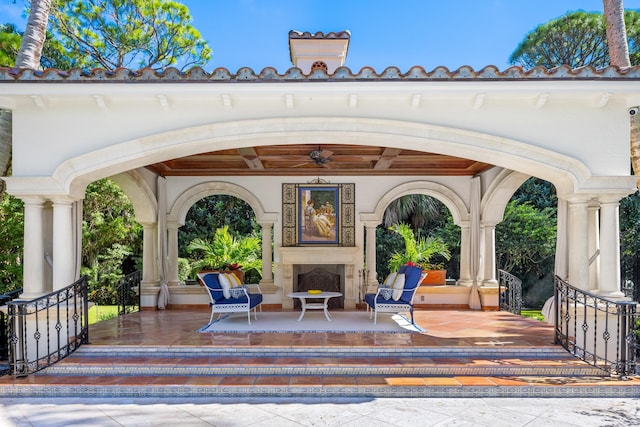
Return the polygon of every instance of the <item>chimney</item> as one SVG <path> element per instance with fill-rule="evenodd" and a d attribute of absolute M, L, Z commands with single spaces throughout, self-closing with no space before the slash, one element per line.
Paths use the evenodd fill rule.
<path fill-rule="evenodd" d="M 303 73 L 309 75 L 313 71 L 317 69 L 323 69 L 329 74 L 333 74 L 337 68 L 344 65 L 348 51 L 350 37 L 350 33 L 348 30 L 337 33 L 333 32 L 326 34 L 319 32 L 314 34 L 292 30 L 289 33 L 289 43 L 290 55 L 293 66 L 301 69 Z"/>

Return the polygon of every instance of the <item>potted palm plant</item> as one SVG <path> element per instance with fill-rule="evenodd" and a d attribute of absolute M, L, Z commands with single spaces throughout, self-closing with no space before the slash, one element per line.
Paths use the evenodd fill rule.
<path fill-rule="evenodd" d="M 254 270 L 261 277 L 262 264 L 261 251 L 261 240 L 255 236 L 234 237 L 229 231 L 228 226 L 216 229 L 212 240 L 197 238 L 191 241 L 187 247 L 187 252 L 195 254 L 196 259 L 191 262 L 193 277 L 199 272 L 212 271 L 222 271 L 234 273 L 243 282 L 245 271 Z"/>
<path fill-rule="evenodd" d="M 434 258 L 439 257 L 446 260 L 450 259 L 451 255 L 447 244 L 440 238 L 420 236 L 416 237 L 413 231 L 408 224 L 403 223 L 393 225 L 389 229 L 401 235 L 405 244 L 405 248 L 404 252 L 397 252 L 392 255 L 389 261 L 389 267 L 391 271 L 396 271 L 403 265 L 408 263 L 420 266 L 424 271 L 429 272 L 421 284 L 425 285 L 442 285 L 446 284 L 446 271 L 443 267 L 443 263 L 435 263 Z"/>

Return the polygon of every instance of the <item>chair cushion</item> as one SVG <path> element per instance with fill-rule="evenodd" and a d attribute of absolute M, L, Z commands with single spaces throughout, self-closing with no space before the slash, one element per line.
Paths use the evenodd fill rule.
<path fill-rule="evenodd" d="M 230 273 L 225 273 L 228 277 L 229 278 L 231 283 L 231 287 L 241 287 L 242 285 L 242 283 L 236 274 Z"/>
<path fill-rule="evenodd" d="M 230 288 L 232 287 L 232 279 L 230 279 L 228 274 L 224 273 L 220 274 L 219 274 L 218 280 L 219 280 L 223 292 L 224 298 L 231 298 Z"/>
<path fill-rule="evenodd" d="M 393 288 L 389 287 L 385 286 L 387 285 L 383 285 L 380 288 L 380 290 L 379 294 L 384 300 L 388 300 L 392 298 L 393 292 Z"/>
<path fill-rule="evenodd" d="M 246 295 L 238 298 L 227 298 L 220 301 L 216 301 L 216 305 L 242 304 L 247 304 L 247 299 Z M 253 308 L 259 304 L 263 301 L 263 294 L 249 294 L 249 308 Z"/>
<path fill-rule="evenodd" d="M 401 300 L 397 301 L 392 300 L 394 299 L 385 300 L 382 295 L 378 295 L 377 301 L 375 298 L 376 294 L 372 293 L 368 293 L 370 294 L 365 294 L 364 299 L 365 302 L 372 308 L 374 308 L 376 303 L 379 304 L 384 304 L 386 305 L 391 304 L 406 305 L 407 303 Z"/>
<path fill-rule="evenodd" d="M 400 300 L 403 294 L 403 289 L 404 291 L 406 281 L 406 277 L 404 273 L 398 273 L 395 280 L 393 284 L 393 288 L 392 297 L 394 301 L 396 301 Z"/>
<path fill-rule="evenodd" d="M 383 283 L 385 285 L 390 288 L 392 287 L 398 273 L 396 272 L 391 272 L 385 279 Z"/>
<path fill-rule="evenodd" d="M 207 273 L 202 276 L 202 279 L 210 294 L 214 301 L 222 300 L 224 298 L 223 291 L 218 279 L 219 273 Z"/>
<path fill-rule="evenodd" d="M 420 267 L 412 266 L 408 266 L 405 270 L 405 278 L 404 291 L 400 299 L 402 301 L 406 303 L 410 303 L 414 293 L 415 289 L 419 286 L 423 272 Z"/>

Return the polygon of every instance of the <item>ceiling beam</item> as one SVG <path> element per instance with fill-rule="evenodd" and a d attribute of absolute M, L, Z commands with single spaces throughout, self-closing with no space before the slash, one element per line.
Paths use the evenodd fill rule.
<path fill-rule="evenodd" d="M 238 151 L 247 165 L 251 170 L 264 170 L 264 166 L 253 147 L 248 147 L 246 148 L 239 148 Z"/>
<path fill-rule="evenodd" d="M 394 161 L 398 156 L 402 150 L 395 148 L 390 148 L 386 147 L 379 159 L 374 166 L 374 170 L 388 169 Z"/>

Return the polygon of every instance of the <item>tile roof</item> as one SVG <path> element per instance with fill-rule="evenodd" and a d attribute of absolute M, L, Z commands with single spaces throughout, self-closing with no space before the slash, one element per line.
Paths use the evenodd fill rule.
<path fill-rule="evenodd" d="M 331 75 L 319 69 L 307 75 L 297 68 L 290 68 L 281 74 L 273 67 L 267 67 L 258 72 L 244 66 L 234 73 L 225 68 L 218 68 L 209 73 L 197 66 L 185 72 L 171 67 L 160 71 L 149 68 L 134 70 L 122 68 L 114 70 L 96 69 L 90 70 L 74 69 L 66 71 L 55 69 L 37 70 L 0 67 L 0 83 L 13 82 L 52 82 L 56 81 L 75 82 L 203 82 L 285 82 L 302 81 L 327 82 L 350 81 L 426 81 L 535 80 L 633 80 L 640 79 L 640 66 L 623 69 L 613 66 L 601 69 L 596 69 L 590 66 L 573 69 L 566 65 L 550 69 L 539 67 L 527 70 L 517 66 L 510 67 L 501 72 L 496 66 L 490 65 L 476 71 L 470 66 L 463 66 L 453 71 L 441 65 L 428 72 L 421 66 L 411 67 L 407 72 L 403 72 L 397 67 L 391 66 L 378 73 L 372 67 L 364 67 L 356 73 L 346 67 L 340 67 Z"/>

